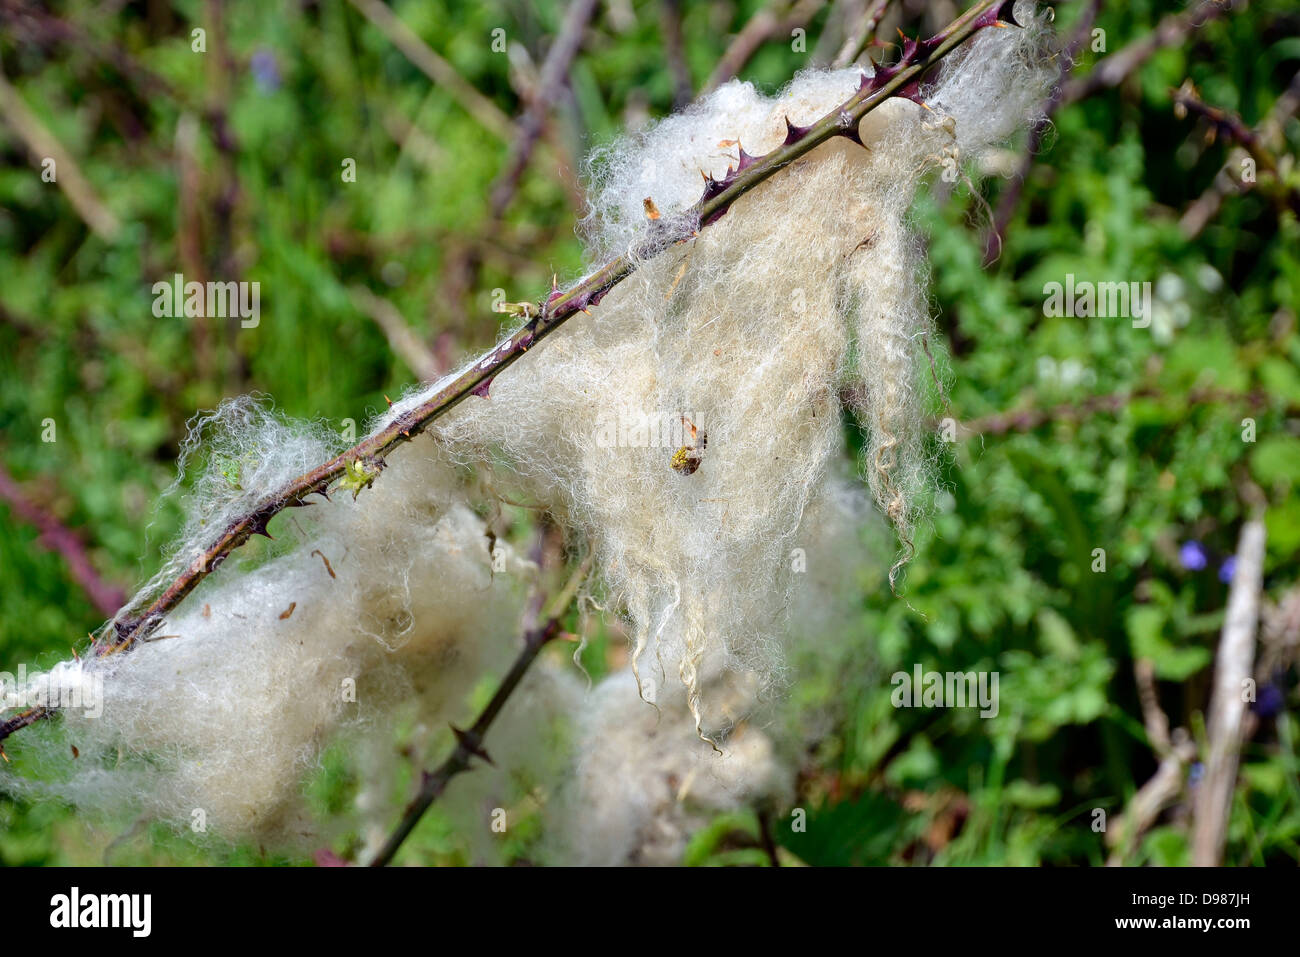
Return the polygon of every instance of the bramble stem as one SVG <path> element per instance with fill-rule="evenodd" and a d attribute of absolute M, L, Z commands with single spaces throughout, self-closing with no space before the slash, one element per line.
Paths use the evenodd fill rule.
<path fill-rule="evenodd" d="M 99 655 L 129 650 L 159 626 L 164 616 L 178 606 L 225 558 L 254 534 L 264 534 L 271 518 L 286 508 L 306 504 L 307 496 L 324 493 L 355 464 L 381 462 L 385 455 L 414 438 L 472 394 L 486 398 L 492 380 L 577 313 L 586 313 L 643 261 L 693 236 L 726 213 L 735 201 L 786 166 L 838 135 L 860 142 L 857 129 L 863 117 L 894 95 L 919 100 L 918 82 L 937 63 L 981 29 L 1013 23 L 1013 0 L 982 0 L 943 30 L 925 41 L 905 41 L 899 63 L 877 69 L 847 101 L 808 127 L 790 125 L 786 142 L 761 158 L 741 154 L 740 167 L 721 180 L 707 179 L 704 196 L 683 216 L 654 221 L 641 241 L 565 291 L 552 293 L 529 322 L 446 382 L 420 404 L 396 416 L 388 425 L 344 452 L 263 497 L 248 513 L 232 521 L 142 612 L 132 613 L 132 604 L 121 610 L 94 646 Z M 0 742 L 10 733 L 7 724 L 0 726 Z"/>
<path fill-rule="evenodd" d="M 560 634 L 560 619 L 569 607 L 591 566 L 592 557 L 590 553 L 548 605 L 543 624 L 525 630 L 523 647 L 494 695 L 470 729 L 463 731 L 452 727 L 458 744 L 452 754 L 433 772 L 424 772 L 419 793 L 406 810 L 401 821 L 369 866 L 381 867 L 389 864 L 399 848 L 434 801 L 441 796 L 451 779 L 469 768 L 471 758 L 477 756 L 492 763 L 482 745 L 486 733 L 544 646 Z"/>

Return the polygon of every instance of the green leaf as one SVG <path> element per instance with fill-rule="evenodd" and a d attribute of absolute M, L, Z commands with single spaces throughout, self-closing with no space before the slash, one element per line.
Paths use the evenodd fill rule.
<path fill-rule="evenodd" d="M 1151 605 L 1144 605 L 1131 608 L 1127 616 L 1127 625 L 1134 658 L 1144 658 L 1152 661 L 1158 678 L 1174 681 L 1182 681 L 1206 667 L 1212 659 L 1212 652 L 1207 648 L 1198 646 L 1186 647 L 1176 647 L 1163 636 L 1169 622 L 1164 609 Z"/>
<path fill-rule="evenodd" d="M 1271 436 L 1260 440 L 1251 457 L 1252 472 L 1257 481 L 1269 488 L 1279 485 L 1290 486 L 1300 477 L 1300 438 L 1289 436 Z"/>

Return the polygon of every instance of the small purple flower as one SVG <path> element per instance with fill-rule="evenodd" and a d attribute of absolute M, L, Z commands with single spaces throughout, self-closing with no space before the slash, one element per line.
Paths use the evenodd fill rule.
<path fill-rule="evenodd" d="M 1194 762 L 1189 769 L 1188 782 L 1189 788 L 1194 787 L 1204 778 L 1205 769 L 1202 762 Z"/>
<path fill-rule="evenodd" d="M 1231 583 L 1234 575 L 1237 561 L 1235 555 L 1229 555 L 1222 563 L 1219 570 L 1218 575 L 1220 581 L 1226 584 Z"/>
<path fill-rule="evenodd" d="M 1190 571 L 1199 571 L 1205 569 L 1208 564 L 1208 558 L 1203 546 L 1198 542 L 1193 540 L 1184 543 L 1180 549 L 1179 557 L 1184 568 Z"/>
<path fill-rule="evenodd" d="M 1260 718 L 1272 718 L 1281 712 L 1285 704 L 1285 697 L 1282 689 L 1275 683 L 1269 683 L 1260 690 L 1257 701 L 1253 703 L 1252 709 Z"/>
<path fill-rule="evenodd" d="M 262 48 L 254 52 L 250 60 L 250 70 L 259 88 L 266 94 L 278 90 L 280 83 L 280 76 L 275 57 L 272 51 Z"/>

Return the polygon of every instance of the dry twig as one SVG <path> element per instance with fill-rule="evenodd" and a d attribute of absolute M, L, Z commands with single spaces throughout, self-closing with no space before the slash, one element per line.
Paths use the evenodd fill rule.
<path fill-rule="evenodd" d="M 569 608 L 591 567 L 592 555 L 590 550 L 581 565 L 575 570 L 562 590 L 556 594 L 541 616 L 542 622 L 525 628 L 522 648 L 498 689 L 472 726 L 467 730 L 452 728 L 457 744 L 451 755 L 435 771 L 422 774 L 420 791 L 405 812 L 398 826 L 372 861 L 370 866 L 386 866 L 434 801 L 440 797 L 453 777 L 469 768 L 471 759 L 477 757 L 492 763 L 484 747 L 485 735 L 545 645 L 560 635 L 560 620 Z"/>
<path fill-rule="evenodd" d="M 486 129 L 503 140 L 510 140 L 514 133 L 514 125 L 509 118 L 496 104 L 463 78 L 450 63 L 436 53 L 417 35 L 399 19 L 382 0 L 349 0 L 377 29 L 419 69 L 436 84 L 442 87 L 472 116 Z"/>
<path fill-rule="evenodd" d="M 844 42 L 832 63 L 832 67 L 838 69 L 847 67 L 856 62 L 866 49 L 874 37 L 879 24 L 887 9 L 890 0 L 870 0 L 865 10 Z"/>
<path fill-rule="evenodd" d="M 797 0 L 793 3 L 784 3 L 776 0 L 749 20 L 724 52 L 717 65 L 699 93 L 702 98 L 739 73 L 744 66 L 763 44 L 776 37 L 788 37 L 793 30 L 803 27 L 825 5 L 825 0 Z"/>
<path fill-rule="evenodd" d="M 27 106 L 16 89 L 0 70 L 0 118 L 11 128 L 26 147 L 33 163 L 40 167 L 47 160 L 54 162 L 55 182 L 90 230 L 106 241 L 113 241 L 120 232 L 121 223 L 100 199 L 72 155 Z"/>
<path fill-rule="evenodd" d="M 581 45 L 583 34 L 596 9 L 596 0 L 571 0 L 561 31 L 549 50 L 541 71 L 537 92 L 521 120 L 507 160 L 491 191 L 490 216 L 494 222 L 500 219 L 516 192 L 521 178 L 545 125 L 547 112 L 551 109 L 568 77 L 571 65 Z"/>
<path fill-rule="evenodd" d="M 1198 786 L 1192 845 L 1192 861 L 1195 866 L 1217 866 L 1221 861 L 1235 786 L 1247 706 L 1246 684 L 1252 680 L 1257 627 L 1261 599 L 1265 538 L 1265 527 L 1261 519 L 1252 519 L 1243 525 L 1239 538 L 1231 589 L 1216 661 L 1214 686 L 1207 725 L 1208 749 L 1204 777 Z"/>

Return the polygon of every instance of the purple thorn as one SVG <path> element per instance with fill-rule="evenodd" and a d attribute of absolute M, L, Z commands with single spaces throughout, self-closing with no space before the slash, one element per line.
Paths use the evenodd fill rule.
<path fill-rule="evenodd" d="M 942 44 L 943 38 L 938 36 L 935 36 L 919 41 L 916 45 L 917 52 L 921 54 L 923 60 L 928 61 L 935 50 Z"/>
<path fill-rule="evenodd" d="M 923 106 L 925 105 L 920 90 L 919 84 L 915 81 L 900 88 L 895 95 L 909 100 Z"/>
<path fill-rule="evenodd" d="M 861 138 L 857 124 L 851 123 L 849 125 L 843 126 L 837 130 L 836 135 L 841 136 L 865 148 L 866 148 Z"/>
<path fill-rule="evenodd" d="M 871 86 L 875 89 L 879 89 L 889 82 L 900 70 L 900 65 L 882 65 L 877 67 L 875 74 L 871 79 Z"/>
<path fill-rule="evenodd" d="M 708 177 L 706 181 L 706 186 L 703 194 L 699 202 L 703 203 L 715 197 L 724 191 L 729 183 L 728 178 L 721 181 Z"/>
<path fill-rule="evenodd" d="M 488 377 L 472 389 L 470 394 L 486 399 L 490 399 L 489 389 L 495 375 Z"/>
<path fill-rule="evenodd" d="M 1019 27 L 1024 26 L 1015 19 L 1014 12 L 1015 0 L 1006 0 L 1002 4 L 989 10 L 978 19 L 974 26 L 976 30 L 995 25 L 999 22 Z"/>

